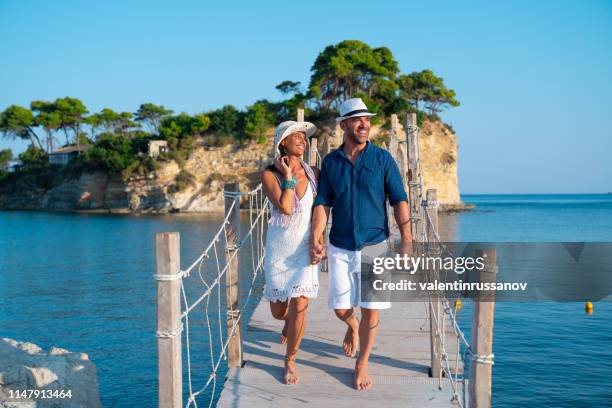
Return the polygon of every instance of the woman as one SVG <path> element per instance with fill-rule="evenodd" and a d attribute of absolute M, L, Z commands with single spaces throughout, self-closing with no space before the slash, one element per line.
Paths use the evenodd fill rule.
<path fill-rule="evenodd" d="M 265 284 L 264 297 L 269 301 L 273 317 L 285 322 L 281 337 L 281 344 L 287 344 L 284 380 L 286 384 L 296 384 L 298 380 L 295 364 L 295 360 L 304 331 L 306 311 L 310 299 L 317 296 L 319 284 L 318 279 L 319 270 L 318 265 L 311 265 L 309 249 L 311 214 L 319 173 L 318 169 L 312 168 L 301 159 L 308 143 L 308 138 L 317 130 L 314 124 L 306 122 L 287 121 L 278 125 L 275 135 L 273 165 L 268 166 L 262 173 L 261 177 L 264 192 L 269 199 L 271 212 L 266 240 L 266 250 L 264 262 Z"/>

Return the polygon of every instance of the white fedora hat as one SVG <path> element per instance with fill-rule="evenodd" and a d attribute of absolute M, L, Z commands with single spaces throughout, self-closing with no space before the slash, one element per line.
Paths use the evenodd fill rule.
<path fill-rule="evenodd" d="M 288 136 L 296 132 L 300 132 L 305 133 L 306 138 L 306 142 L 310 145 L 309 141 L 309 137 L 315 133 L 317 129 L 315 125 L 309 122 L 284 121 L 278 125 L 275 132 L 274 145 L 274 156 L 280 156 L 281 154 L 279 146 L 282 141 Z"/>
<path fill-rule="evenodd" d="M 369 112 L 367 107 L 361 98 L 352 98 L 345 101 L 341 104 L 339 110 L 341 115 L 335 119 L 337 123 L 349 118 L 366 116 L 369 117 L 374 116 L 377 114 Z"/>

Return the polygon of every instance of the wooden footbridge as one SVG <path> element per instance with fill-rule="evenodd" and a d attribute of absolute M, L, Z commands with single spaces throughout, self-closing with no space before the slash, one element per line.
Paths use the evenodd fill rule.
<path fill-rule="evenodd" d="M 159 408 L 213 406 L 239 408 L 262 407 L 300 407 L 308 405 L 326 407 L 491 407 L 492 330 L 494 302 L 474 301 L 471 342 L 467 341 L 456 319 L 457 308 L 442 294 L 419 301 L 393 303 L 392 308 L 380 312 L 380 327 L 367 369 L 374 385 L 370 390 L 356 391 L 353 386 L 355 359 L 345 356 L 341 345 L 347 328 L 327 306 L 327 272 L 321 272 L 319 297 L 311 301 L 306 318 L 306 329 L 296 361 L 299 380 L 297 385 L 283 384 L 285 346 L 279 342 L 283 322 L 272 318 L 268 302 L 262 299 L 255 308 L 249 322 L 243 322 L 244 306 L 257 296 L 257 279 L 262 273 L 266 216 L 266 200 L 260 187 L 250 192 L 240 192 L 237 183 L 228 183 L 225 190 L 226 216 L 213 240 L 189 267 L 180 269 L 178 233 L 159 233 L 156 238 L 158 308 Z M 394 114 L 389 150 L 396 160 L 405 180 L 410 199 L 413 238 L 434 254 L 443 245 L 438 234 L 436 190 L 429 190 L 423 195 L 418 152 L 418 132 L 415 115 L 408 115 L 405 127 L 407 138 L 403 141 L 398 140 L 397 119 Z M 194 311 L 203 307 L 210 350 L 210 365 L 203 384 L 195 387 L 192 344 Z M 189 302 L 184 282 L 197 272 L 203 285 L 195 301 Z M 240 231 L 240 203 L 248 208 L 249 222 L 248 231 Z M 490 250 L 486 270 L 495 271 L 495 253 Z M 425 280 L 434 281 L 439 270 L 421 271 Z M 313 164 L 318 160 L 315 142 L 306 158 Z M 203 265 L 216 265 L 216 273 L 202 275 Z M 249 283 L 247 291 L 240 292 L 239 264 L 243 280 Z M 246 272 L 240 256 L 249 253 Z M 212 305 L 210 299 L 217 292 L 218 304 Z M 218 307 L 224 294 L 225 311 Z M 328 153 L 329 145 L 324 143 L 323 154 Z M 209 306 L 219 309 L 210 314 Z M 226 364 L 230 369 L 221 377 Z M 489 273 L 487 279 L 494 279 L 494 273 Z M 210 324 L 218 317 L 219 325 Z"/>
<path fill-rule="evenodd" d="M 356 358 L 345 357 L 341 346 L 346 330 L 346 325 L 337 319 L 331 310 L 327 309 L 327 274 L 322 272 L 319 297 L 311 302 L 308 310 L 306 327 L 297 360 L 299 383 L 293 387 L 283 384 L 285 346 L 279 344 L 279 335 L 283 324 L 271 318 L 268 301 L 262 300 L 258 305 L 248 325 L 243 342 L 243 367 L 230 369 L 218 406 L 223 407 L 301 407 L 308 405 L 323 407 L 380 407 L 383 403 L 385 408 L 396 407 L 410 408 L 431 407 L 452 407 L 453 390 L 449 387 L 439 388 L 439 378 L 430 378 L 430 338 L 427 304 L 419 302 L 394 303 L 391 309 L 381 311 L 379 333 L 370 358 L 369 373 L 375 385 L 370 390 L 358 391 L 352 386 Z M 447 341 L 452 342 L 454 333 L 448 324 Z M 451 354 L 448 358 L 454 361 L 457 355 Z"/>

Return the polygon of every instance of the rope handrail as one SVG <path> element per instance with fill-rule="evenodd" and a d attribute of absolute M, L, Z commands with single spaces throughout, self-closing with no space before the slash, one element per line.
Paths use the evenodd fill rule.
<path fill-rule="evenodd" d="M 255 223 L 252 224 L 248 232 L 239 243 L 233 249 L 235 249 L 227 260 L 224 268 L 218 273 L 216 278 L 212 283 L 212 285 L 207 285 L 208 289 L 202 295 L 181 314 L 181 318 L 183 318 L 204 300 L 208 296 L 211 294 L 214 287 L 220 284 L 221 279 L 226 273 L 231 261 L 235 259 L 238 254 L 237 250 L 241 248 L 244 243 L 251 235 L 254 228 L 259 220 L 266 212 L 264 207 L 259 213 L 256 219 Z M 267 204 L 267 198 L 264 202 L 264 204 Z"/>
<path fill-rule="evenodd" d="M 442 372 L 445 372 L 453 391 L 453 401 L 456 401 L 461 408 L 465 407 L 465 392 L 462 399 L 459 391 L 458 382 L 465 384 L 463 380 L 459 378 L 459 358 L 461 344 L 465 347 L 463 357 L 475 362 L 486 364 L 493 364 L 493 355 L 489 356 L 478 356 L 473 350 L 458 322 L 456 313 L 453 309 L 448 298 L 444 295 L 439 297 L 439 304 L 442 309 L 436 312 L 437 308 L 433 300 L 432 294 L 430 292 L 428 302 L 431 312 L 430 319 L 432 319 L 436 328 L 435 336 L 441 348 L 439 357 L 441 365 L 443 369 L 439 374 L 439 386 L 441 389 L 441 382 Z M 426 231 L 430 231 L 430 237 L 433 241 L 427 243 L 431 251 L 432 244 L 439 246 L 444 253 L 449 254 L 453 256 L 452 252 L 445 246 L 440 237 L 439 232 L 430 215 L 428 208 L 437 206 L 437 202 L 427 202 L 427 200 L 421 200 L 421 210 L 426 216 L 421 218 L 426 222 L 426 226 L 422 229 L 423 233 L 423 242 L 427 242 Z M 457 339 L 457 345 L 454 375 L 448 357 L 448 353 L 446 350 L 445 327 L 446 315 L 448 315 L 450 324 Z M 439 271 L 435 269 L 433 278 L 439 279 Z"/>
<path fill-rule="evenodd" d="M 464 357 L 468 357 L 474 361 L 472 348 L 458 322 L 456 315 L 446 295 L 439 296 L 439 301 L 435 303 L 431 292 L 429 292 L 426 307 L 426 312 L 433 321 L 435 329 L 434 335 L 440 347 L 440 352 L 438 356 L 442 369 L 438 374 L 438 387 L 442 390 L 442 376 L 445 371 L 453 392 L 453 399 L 461 408 L 465 407 L 465 392 L 460 395 L 459 385 L 460 381 L 465 387 L 465 382 L 459 378 L 459 359 L 461 344 L 465 347 Z M 411 214 L 410 223 L 426 223 L 420 229 L 421 235 L 418 240 L 426 245 L 428 255 L 432 254 L 439 255 L 443 253 L 453 255 L 443 243 L 437 227 L 433 222 L 429 210 L 438 207 L 438 202 L 425 199 L 422 194 L 423 182 L 420 159 L 415 162 L 417 176 L 416 180 L 406 180 L 406 184 L 410 187 L 417 187 L 418 214 Z M 449 315 L 449 321 L 457 339 L 454 377 L 446 348 L 445 323 L 446 319 L 445 315 Z M 413 134 L 418 132 L 419 126 L 408 124 L 406 130 L 406 134 Z M 426 272 L 425 276 L 432 281 L 439 278 L 439 271 L 435 267 L 432 276 Z M 486 361 L 487 356 L 483 356 L 482 361 Z M 418 152 L 419 146 L 417 141 L 416 146 Z"/>
<path fill-rule="evenodd" d="M 216 373 L 218 369 L 222 359 L 218 359 L 218 360 L 213 368 L 213 372 L 209 376 L 207 381 L 201 389 L 195 392 L 190 392 L 190 396 L 188 402 L 188 407 L 190 402 L 195 402 L 195 398 L 205 390 L 216 377 Z M 240 324 L 243 314 L 239 313 L 235 322 L 232 326 L 229 334 L 226 341 L 223 344 L 221 350 L 221 355 L 224 356 L 228 346 L 231 338 Z M 257 268 L 254 271 L 251 282 L 250 288 L 245 300 L 245 303 L 248 303 L 248 301 L 251 297 L 253 292 L 254 284 L 256 278 L 258 273 L 263 267 L 263 257 L 259 263 Z"/>
<path fill-rule="evenodd" d="M 221 226 L 208 245 L 197 259 L 186 269 L 183 272 L 185 276 L 188 276 L 195 266 L 197 266 L 204 258 L 208 257 L 208 253 L 215 243 L 219 241 L 221 235 L 225 230 L 225 226 L 229 224 L 229 218 L 235 205 L 237 200 L 234 200 L 231 205 L 227 214 L 223 221 Z"/>
<path fill-rule="evenodd" d="M 246 192 L 224 191 L 224 197 L 231 200 L 221 225 L 209 243 L 190 266 L 176 275 L 171 275 L 171 279 L 180 279 L 181 309 L 180 319 L 182 323 L 174 333 L 159 333 L 160 336 L 179 335 L 185 333 L 187 369 L 187 378 L 189 395 L 185 407 L 198 407 L 197 397 L 210 389 L 209 408 L 214 404 L 218 372 L 222 362 L 228 358 L 228 349 L 233 337 L 243 320 L 243 314 L 240 310 L 224 309 L 221 304 L 221 284 L 224 277 L 228 279 L 229 268 L 247 248 L 246 243 L 251 240 L 250 255 L 253 267 L 247 296 L 242 301 L 248 303 L 256 291 L 256 279 L 263 271 L 264 251 L 263 239 L 269 200 L 265 197 L 261 183 L 255 189 Z M 204 328 L 207 333 L 210 358 L 210 371 L 200 388 L 195 391 L 192 367 L 192 349 L 190 327 L 190 316 L 202 308 L 204 312 Z M 240 201 L 248 197 L 249 224 L 246 233 L 238 237 L 235 245 L 229 245 L 228 232 L 231 217 Z M 191 304 L 188 298 L 185 280 L 196 268 L 204 290 Z M 214 293 L 217 299 L 212 312 L 217 315 L 218 334 L 219 344 L 213 341 L 213 330 L 209 306 Z M 208 282 L 203 273 L 203 266 L 206 261 L 212 262 L 211 266 L 216 269 Z M 222 313 L 228 318 L 227 334 L 222 327 Z M 230 278 L 228 282 L 230 293 L 233 288 Z M 161 278 L 169 281 L 170 277 L 162 276 Z"/>

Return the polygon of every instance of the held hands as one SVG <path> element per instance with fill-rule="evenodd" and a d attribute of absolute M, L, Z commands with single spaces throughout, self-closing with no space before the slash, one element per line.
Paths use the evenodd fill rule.
<path fill-rule="evenodd" d="M 326 247 L 323 241 L 322 235 L 319 239 L 311 238 L 310 244 L 310 248 L 311 264 L 315 265 L 315 264 L 319 263 L 326 254 Z"/>
<path fill-rule="evenodd" d="M 281 157 L 275 157 L 273 163 L 276 168 L 283 176 L 285 180 L 291 180 L 293 177 L 292 171 L 289 165 L 289 159 L 286 155 Z"/>

